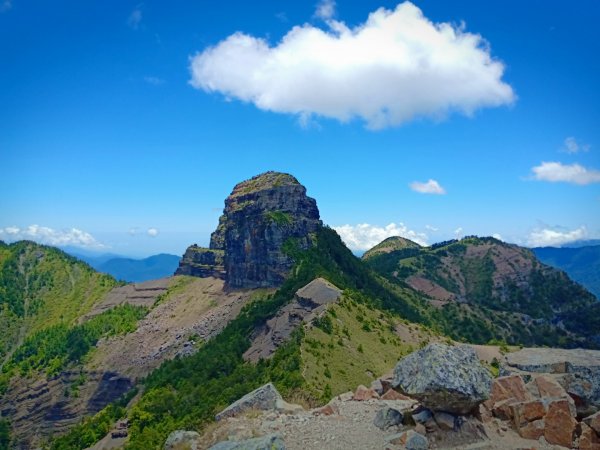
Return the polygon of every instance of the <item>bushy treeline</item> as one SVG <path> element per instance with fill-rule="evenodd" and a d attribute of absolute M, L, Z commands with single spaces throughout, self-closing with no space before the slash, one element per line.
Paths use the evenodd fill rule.
<path fill-rule="evenodd" d="M 64 324 L 54 325 L 35 333 L 26 339 L 24 343 L 18 347 L 7 364 L 2 369 L 2 374 L 0 378 L 0 395 L 5 391 L 11 376 L 18 371 L 24 376 L 37 371 L 45 372 L 49 378 L 55 376 L 70 364 L 80 361 L 96 344 L 100 338 L 115 335 L 123 334 L 135 331 L 138 321 L 146 315 L 147 308 L 125 304 L 104 312 L 81 324 L 70 326 Z"/>

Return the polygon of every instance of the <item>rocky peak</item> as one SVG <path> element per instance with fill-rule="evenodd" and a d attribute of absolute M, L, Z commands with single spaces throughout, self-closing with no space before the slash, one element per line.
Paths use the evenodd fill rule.
<path fill-rule="evenodd" d="M 308 249 L 312 244 L 310 235 L 320 226 L 319 213 L 315 200 L 306 195 L 306 188 L 299 183 L 297 179 L 288 174 L 270 171 L 237 184 L 225 201 L 225 207 L 217 228 L 211 235 L 210 251 L 215 252 L 223 251 L 223 275 L 229 287 L 238 288 L 276 287 L 282 284 L 293 264 L 291 258 L 282 251 L 284 244 L 292 237 L 300 249 Z M 215 272 L 206 267 L 201 270 L 192 271 L 188 269 L 189 261 L 184 257 L 177 273 L 186 273 L 199 276 L 209 276 Z M 197 258 L 199 263 L 205 266 L 208 259 L 203 252 L 202 261 Z M 187 255 L 199 255 L 199 247 Z"/>

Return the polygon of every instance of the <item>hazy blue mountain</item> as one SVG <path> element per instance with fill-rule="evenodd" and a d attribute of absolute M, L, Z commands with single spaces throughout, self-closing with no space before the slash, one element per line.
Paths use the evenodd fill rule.
<path fill-rule="evenodd" d="M 138 282 L 161 278 L 173 275 L 178 266 L 180 258 L 179 256 L 167 254 L 160 254 L 141 259 L 135 259 L 119 257 L 110 259 L 96 266 L 90 263 L 94 267 L 101 272 L 107 273 L 120 280 L 131 282 Z"/>
<path fill-rule="evenodd" d="M 544 263 L 560 269 L 564 271 L 574 280 L 578 282 L 600 299 L 600 245 L 594 245 L 592 246 L 554 248 L 556 247 L 541 247 L 532 249 L 538 258 Z"/>

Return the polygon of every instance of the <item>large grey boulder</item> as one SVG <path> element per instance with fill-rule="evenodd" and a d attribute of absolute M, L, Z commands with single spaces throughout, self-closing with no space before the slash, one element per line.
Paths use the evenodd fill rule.
<path fill-rule="evenodd" d="M 285 445 L 283 440 L 279 434 L 271 434 L 265 436 L 239 441 L 223 441 L 209 448 L 209 450 L 285 450 Z"/>
<path fill-rule="evenodd" d="M 226 418 L 239 415 L 251 409 L 264 410 L 262 411 L 273 410 L 281 412 L 297 412 L 303 409 L 301 406 L 287 403 L 283 399 L 275 387 L 272 383 L 268 383 L 243 396 L 215 416 L 216 421 Z"/>
<path fill-rule="evenodd" d="M 200 437 L 199 433 L 193 431 L 177 430 L 171 433 L 168 437 L 164 445 L 164 450 L 176 450 L 185 448 L 191 450 L 196 450 L 200 448 L 199 441 Z"/>
<path fill-rule="evenodd" d="M 473 348 L 466 346 L 450 346 L 437 343 L 433 343 L 422 349 L 409 355 L 398 362 L 394 371 L 393 387 L 398 389 L 410 397 L 418 399 L 426 407 L 435 411 L 444 411 L 456 414 L 466 414 L 470 412 L 478 405 L 489 397 L 491 386 L 491 375 L 481 364 Z"/>

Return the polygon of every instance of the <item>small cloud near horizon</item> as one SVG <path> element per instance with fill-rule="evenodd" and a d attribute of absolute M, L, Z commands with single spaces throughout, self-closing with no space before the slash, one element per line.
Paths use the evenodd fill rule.
<path fill-rule="evenodd" d="M 445 190 L 436 180 L 430 179 L 426 182 L 420 182 L 416 181 L 409 184 L 410 188 L 414 191 L 423 194 L 433 194 L 442 195 L 447 194 Z"/>
<path fill-rule="evenodd" d="M 421 233 L 410 229 L 402 223 L 391 223 L 384 227 L 363 223 L 364 224 L 335 226 L 333 228 L 340 236 L 344 242 L 351 250 L 358 251 L 365 251 L 373 247 L 389 237 L 398 236 L 408 239 L 424 246 L 428 245 L 427 241 L 428 237 L 425 233 Z"/>
<path fill-rule="evenodd" d="M 534 247 L 559 246 L 583 239 L 588 238 L 588 232 L 586 226 L 581 226 L 573 230 L 564 229 L 563 227 L 551 227 L 545 226 L 534 229 L 529 235 L 527 241 L 527 246 Z"/>
<path fill-rule="evenodd" d="M 560 162 L 542 162 L 541 164 L 532 168 L 532 174 L 530 178 L 537 181 L 558 182 L 563 182 L 581 185 L 586 185 L 594 183 L 600 183 L 600 171 L 592 168 L 587 168 L 576 163 L 572 164 L 564 164 Z"/>
<path fill-rule="evenodd" d="M 15 226 L 0 228 L 0 240 L 4 240 L 8 242 L 13 242 L 21 240 L 31 240 L 40 244 L 63 247 L 66 246 L 73 246 L 91 249 L 100 249 L 107 248 L 107 246 L 98 241 L 89 233 L 77 228 L 73 228 L 61 230 L 56 230 L 49 227 L 45 227 L 34 224 L 24 228 L 20 228 Z"/>
<path fill-rule="evenodd" d="M 153 237 L 154 237 L 158 236 L 159 232 L 160 231 L 156 228 L 152 227 L 153 228 L 149 228 L 147 231 L 148 236 Z"/>

